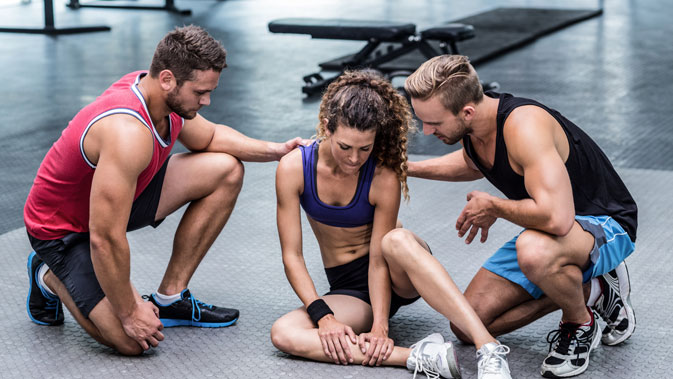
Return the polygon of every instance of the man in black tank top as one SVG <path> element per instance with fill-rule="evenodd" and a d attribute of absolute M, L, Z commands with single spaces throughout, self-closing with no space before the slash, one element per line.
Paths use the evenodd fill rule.
<path fill-rule="evenodd" d="M 587 370 L 591 350 L 601 341 L 607 345 L 616 345 L 627 339 L 635 331 L 635 317 L 630 302 L 630 283 L 624 259 L 633 252 L 637 225 L 637 206 L 626 187 L 603 152 L 587 134 L 556 111 L 530 99 L 518 98 L 508 94 L 483 93 L 478 77 L 466 57 L 445 55 L 430 59 L 406 80 L 405 87 L 425 134 L 433 134 L 447 144 L 462 143 L 463 149 L 438 158 L 409 163 L 409 175 L 436 180 L 465 181 L 485 177 L 505 195 L 506 200 L 477 190 L 467 194 L 467 202 L 456 223 L 459 237 L 465 236 L 468 244 L 480 233 L 482 242 L 486 241 L 490 226 L 500 217 L 521 226 L 525 229 L 495 253 L 477 273 L 465 291 L 465 295 L 491 333 L 495 336 L 515 330 L 560 307 L 563 313 L 559 329 L 551 335 L 550 352 L 540 368 L 544 377 L 565 377 L 577 375 Z M 601 336 L 593 311 L 599 314 L 606 324 Z M 461 340 L 470 341 L 469 337 L 452 324 L 452 329 Z"/>

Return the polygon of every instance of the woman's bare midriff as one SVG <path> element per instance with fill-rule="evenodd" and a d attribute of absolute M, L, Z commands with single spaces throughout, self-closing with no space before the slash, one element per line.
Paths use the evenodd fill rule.
<path fill-rule="evenodd" d="M 320 248 L 324 266 L 328 268 L 342 265 L 350 262 L 369 253 L 372 228 L 372 224 L 346 228 L 327 225 L 316 221 L 307 216 Z"/>

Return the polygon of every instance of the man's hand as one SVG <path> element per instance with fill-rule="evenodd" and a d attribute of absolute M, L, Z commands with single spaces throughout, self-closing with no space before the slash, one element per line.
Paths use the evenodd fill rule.
<path fill-rule="evenodd" d="M 276 154 L 276 160 L 279 160 L 285 155 L 300 145 L 307 146 L 311 144 L 314 141 L 310 139 L 304 139 L 300 137 L 296 137 L 286 142 L 278 144 L 278 148 Z"/>
<path fill-rule="evenodd" d="M 369 333 L 363 333 L 358 336 L 358 343 L 361 350 L 365 357 L 362 364 L 365 365 L 376 366 L 380 366 L 383 361 L 388 359 L 393 352 L 394 342 L 387 334 L 384 330 L 374 328 Z"/>
<path fill-rule="evenodd" d="M 159 318 L 159 312 L 157 307 L 152 303 L 143 301 L 139 301 L 133 312 L 128 316 L 121 319 L 124 332 L 138 343 L 144 350 L 148 350 L 150 346 L 155 347 L 165 338 L 162 332 L 163 326 Z"/>
<path fill-rule="evenodd" d="M 468 244 L 471 243 L 480 228 L 481 230 L 481 243 L 485 242 L 488 237 L 488 230 L 497 218 L 491 215 L 492 203 L 493 197 L 487 193 L 479 191 L 472 191 L 467 196 L 467 203 L 457 220 L 456 225 L 458 232 L 458 236 L 462 238 L 469 230 L 469 233 L 464 241 Z"/>
<path fill-rule="evenodd" d="M 336 364 L 340 363 L 346 365 L 353 362 L 351 346 L 347 338 L 348 335 L 353 344 L 357 344 L 357 338 L 351 327 L 336 320 L 333 315 L 329 314 L 318 321 L 318 333 L 325 353 L 329 358 L 333 359 Z"/>

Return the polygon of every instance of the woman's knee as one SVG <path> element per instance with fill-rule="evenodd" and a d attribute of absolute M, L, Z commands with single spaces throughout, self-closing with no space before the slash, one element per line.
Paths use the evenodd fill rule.
<path fill-rule="evenodd" d="M 413 253 L 413 246 L 419 244 L 413 233 L 408 230 L 399 228 L 390 231 L 384 236 L 381 243 L 382 253 L 387 260 L 398 260 L 409 256 L 409 254 Z"/>
<path fill-rule="evenodd" d="M 286 353 L 290 354 L 294 354 L 295 350 L 292 342 L 293 340 L 287 324 L 283 318 L 276 320 L 272 327 L 270 335 L 272 343 L 277 349 Z"/>

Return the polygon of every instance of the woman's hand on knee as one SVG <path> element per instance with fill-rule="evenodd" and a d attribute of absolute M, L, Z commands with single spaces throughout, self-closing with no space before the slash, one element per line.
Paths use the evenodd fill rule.
<path fill-rule="evenodd" d="M 386 331 L 371 329 L 373 330 L 367 333 L 363 333 L 358 336 L 358 344 L 362 352 L 365 356 L 362 363 L 363 365 L 380 366 L 382 362 L 390 357 L 394 348 L 394 341 L 390 338 L 389 338 Z"/>
<path fill-rule="evenodd" d="M 340 363 L 346 365 L 353 362 L 351 349 L 351 345 L 357 343 L 357 338 L 351 327 L 338 321 L 333 315 L 329 314 L 318 320 L 318 332 L 323 348 L 325 354 L 337 364 Z"/>

